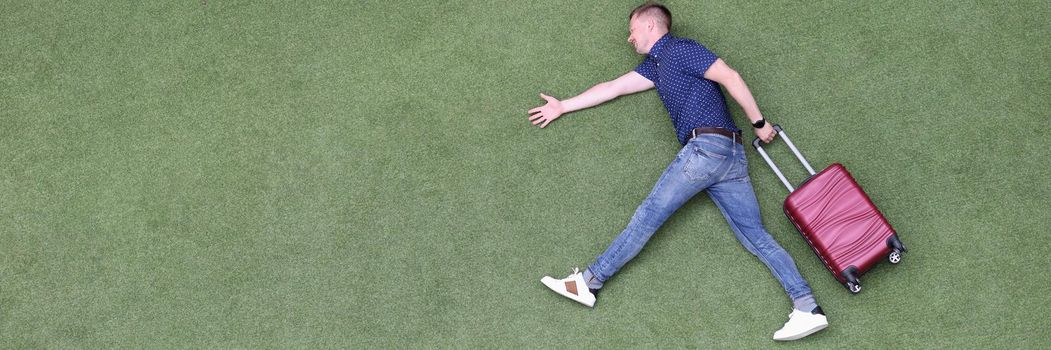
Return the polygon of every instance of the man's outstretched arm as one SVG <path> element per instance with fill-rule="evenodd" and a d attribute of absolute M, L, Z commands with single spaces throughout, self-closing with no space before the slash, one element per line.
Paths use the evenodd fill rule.
<path fill-rule="evenodd" d="M 532 109 L 528 111 L 530 115 L 529 119 L 534 125 L 538 125 L 543 128 L 563 114 L 591 107 L 608 101 L 620 96 L 634 93 L 654 88 L 653 82 L 633 70 L 614 80 L 600 83 L 574 97 L 562 101 L 541 93 L 540 97 L 546 100 L 547 104 Z"/>

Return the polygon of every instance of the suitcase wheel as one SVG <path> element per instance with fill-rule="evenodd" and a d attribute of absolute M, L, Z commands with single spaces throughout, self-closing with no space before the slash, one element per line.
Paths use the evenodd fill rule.
<path fill-rule="evenodd" d="M 891 264 L 896 264 L 900 263 L 901 259 L 901 251 L 900 251 L 896 249 L 890 253 L 888 258 Z"/>
<path fill-rule="evenodd" d="M 845 281 L 845 287 L 853 294 L 858 294 L 861 290 L 861 285 L 857 277 L 857 267 L 851 266 L 845 270 L 841 272 L 841 274 Z"/>
<path fill-rule="evenodd" d="M 846 286 L 848 289 L 852 294 L 856 294 L 860 293 L 861 289 L 861 287 L 860 283 L 851 282 L 847 282 Z"/>
<path fill-rule="evenodd" d="M 889 261 L 893 264 L 898 264 L 901 260 L 901 254 L 907 250 L 900 240 L 896 234 L 892 234 L 887 240 L 887 244 L 891 251 L 888 257 Z"/>

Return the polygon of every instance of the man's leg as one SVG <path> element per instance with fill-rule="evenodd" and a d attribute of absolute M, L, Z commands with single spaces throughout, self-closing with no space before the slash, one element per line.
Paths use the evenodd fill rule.
<path fill-rule="evenodd" d="M 583 274 L 590 288 L 597 289 L 607 280 L 619 271 L 625 264 L 636 256 L 653 235 L 673 213 L 687 201 L 710 184 L 711 179 L 691 177 L 690 171 L 684 168 L 689 165 L 691 169 L 710 169 L 710 173 L 720 173 L 726 170 L 725 160 L 706 158 L 697 154 L 693 146 L 688 145 L 683 149 L 658 180 L 651 192 L 636 210 L 628 225 L 603 253 L 597 257 L 593 264 Z"/>
<path fill-rule="evenodd" d="M 618 271 L 621 267 L 638 254 L 657 229 L 666 221 L 668 217 L 690 198 L 704 188 L 709 181 L 691 181 L 683 167 L 689 162 L 695 167 L 707 166 L 688 147 L 684 147 L 658 180 L 651 192 L 637 209 L 626 229 L 617 237 L 609 247 L 589 268 L 582 272 L 577 271 L 562 280 L 546 276 L 542 279 L 542 283 L 552 290 L 566 297 L 590 307 L 594 305 L 598 289 L 602 287 L 602 283 Z"/>
<path fill-rule="evenodd" d="M 714 203 L 718 206 L 740 242 L 750 252 L 759 258 L 769 269 L 782 286 L 792 301 L 794 310 L 784 328 L 775 333 L 774 340 L 792 340 L 801 338 L 825 328 L 827 323 L 824 313 L 817 305 L 810 288 L 799 272 L 792 258 L 770 235 L 765 229 L 762 223 L 757 200 L 747 174 L 747 169 L 742 160 L 741 168 L 732 179 L 717 183 L 708 188 L 708 192 Z"/>
<path fill-rule="evenodd" d="M 652 191 L 636 210 L 629 224 L 602 254 L 598 256 L 593 264 L 583 272 L 575 272 L 562 280 L 546 276 L 541 281 L 550 289 L 562 295 L 588 306 L 594 306 L 595 294 L 604 282 L 620 270 L 625 264 L 636 256 L 660 226 L 680 207 L 689 199 L 726 173 L 733 165 L 727 160 L 733 151 L 725 146 L 734 142 L 717 135 L 694 138 L 683 148 L 657 181 Z"/>
<path fill-rule="evenodd" d="M 765 229 L 762 223 L 757 200 L 750 182 L 746 176 L 738 179 L 720 182 L 708 188 L 708 192 L 713 201 L 721 211 L 740 242 L 747 250 L 756 256 L 766 265 L 781 284 L 790 298 L 794 300 L 811 295 L 811 290 L 807 283 L 800 274 L 792 258 L 771 236 Z"/>

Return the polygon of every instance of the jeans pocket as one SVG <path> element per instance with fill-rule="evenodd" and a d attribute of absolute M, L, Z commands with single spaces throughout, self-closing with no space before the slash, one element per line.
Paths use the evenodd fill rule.
<path fill-rule="evenodd" d="M 737 165 L 741 177 L 747 177 L 748 175 L 749 164 L 746 156 L 743 152 L 738 156 Z"/>
<path fill-rule="evenodd" d="M 694 149 L 687 159 L 684 165 L 684 173 L 692 182 L 700 182 L 707 181 L 715 172 L 721 163 L 727 156 L 707 151 L 699 147 Z"/>

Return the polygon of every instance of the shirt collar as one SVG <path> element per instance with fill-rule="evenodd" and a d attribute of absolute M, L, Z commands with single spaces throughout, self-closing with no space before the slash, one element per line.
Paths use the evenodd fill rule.
<path fill-rule="evenodd" d="M 665 34 L 653 44 L 648 55 L 656 61 L 660 61 L 661 56 L 661 52 L 665 44 L 671 37 L 670 33 Z"/>

